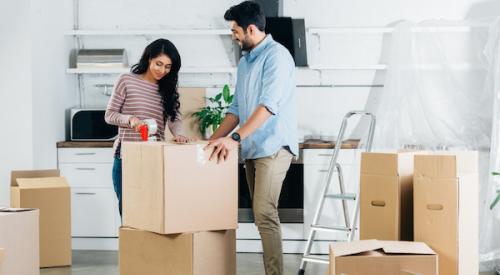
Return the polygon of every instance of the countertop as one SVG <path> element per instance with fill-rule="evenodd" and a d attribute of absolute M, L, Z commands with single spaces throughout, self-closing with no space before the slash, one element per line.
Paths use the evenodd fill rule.
<path fill-rule="evenodd" d="M 62 141 L 57 143 L 57 148 L 111 148 L 113 145 L 113 141 Z M 299 149 L 333 149 L 335 146 L 335 142 L 326 142 L 319 140 L 309 140 L 299 143 Z M 346 140 L 342 145 L 342 149 L 357 149 L 359 142 L 359 140 Z"/>

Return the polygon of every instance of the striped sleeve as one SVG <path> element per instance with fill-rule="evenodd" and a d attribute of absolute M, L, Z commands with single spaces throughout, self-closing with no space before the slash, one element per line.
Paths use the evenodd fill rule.
<path fill-rule="evenodd" d="M 127 115 L 122 113 L 122 108 L 125 102 L 127 91 L 126 92 L 125 78 L 123 74 L 117 81 L 114 86 L 113 92 L 107 106 L 105 114 L 105 121 L 109 124 L 116 125 L 120 127 L 129 128 L 129 121 L 132 115 Z"/>
<path fill-rule="evenodd" d="M 170 118 L 169 120 L 168 118 L 167 125 L 170 131 L 174 137 L 177 136 L 182 135 L 184 136 L 185 134 L 183 130 L 182 119 L 180 112 L 177 112 L 176 118 L 173 122 Z"/>

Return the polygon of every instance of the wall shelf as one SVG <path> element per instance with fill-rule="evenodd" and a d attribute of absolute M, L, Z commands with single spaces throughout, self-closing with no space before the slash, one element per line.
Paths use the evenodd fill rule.
<path fill-rule="evenodd" d="M 232 35 L 231 31 L 228 29 L 168 29 L 160 30 L 162 29 L 154 30 L 128 30 L 118 29 L 114 30 L 72 30 L 65 33 L 65 35 L 74 36 L 132 36 L 155 35 L 214 35 Z"/>
<path fill-rule="evenodd" d="M 130 68 L 69 68 L 65 71 L 69 74 L 118 74 L 130 72 Z M 221 73 L 236 74 L 236 67 L 187 67 L 185 68 L 181 68 L 180 73 L 190 73 L 194 74 L 201 73 L 209 74 L 216 73 Z"/>
<path fill-rule="evenodd" d="M 324 28 L 310 28 L 306 31 L 310 34 L 316 35 L 327 34 L 378 34 L 387 33 L 391 34 L 395 29 L 394 27 L 326 27 Z M 437 27 L 433 26 L 419 27 L 413 27 L 412 30 L 414 32 L 433 32 L 448 33 L 465 32 L 469 32 L 475 28 L 487 28 L 487 25 L 479 24 L 471 24 L 473 25 L 451 26 L 445 26 Z"/>

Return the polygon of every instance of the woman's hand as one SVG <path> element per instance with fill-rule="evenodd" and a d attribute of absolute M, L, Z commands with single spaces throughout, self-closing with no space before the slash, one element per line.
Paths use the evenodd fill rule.
<path fill-rule="evenodd" d="M 190 138 L 180 135 L 178 135 L 173 138 L 173 140 L 174 142 L 179 143 L 188 143 L 196 140 L 194 138 Z"/>
<path fill-rule="evenodd" d="M 140 127 L 145 124 L 145 122 L 136 117 L 131 117 L 129 121 L 130 127 L 134 129 L 136 133 L 140 131 Z"/>

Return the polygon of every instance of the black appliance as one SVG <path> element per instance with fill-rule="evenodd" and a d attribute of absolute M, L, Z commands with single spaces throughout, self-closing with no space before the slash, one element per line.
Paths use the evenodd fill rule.
<path fill-rule="evenodd" d="M 304 177 L 304 167 L 302 163 L 293 161 L 284 180 L 278 206 L 279 218 L 282 223 L 303 223 L 303 211 L 304 185 L 303 181 Z M 248 222 L 254 222 L 253 213 L 251 208 L 252 206 L 249 190 L 246 179 L 244 164 L 239 163 L 239 207 L 238 220 L 243 223 Z"/>
<path fill-rule="evenodd" d="M 110 125 L 105 122 L 105 110 L 99 109 L 71 109 L 70 126 L 70 139 L 73 141 L 105 141 L 114 140 L 118 134 L 118 126 Z"/>
<path fill-rule="evenodd" d="M 306 36 L 305 31 L 305 24 L 304 19 L 293 19 L 290 17 L 266 17 L 266 27 L 265 32 L 271 34 L 274 40 L 280 43 L 287 48 L 294 59 L 296 66 L 307 66 Z"/>

